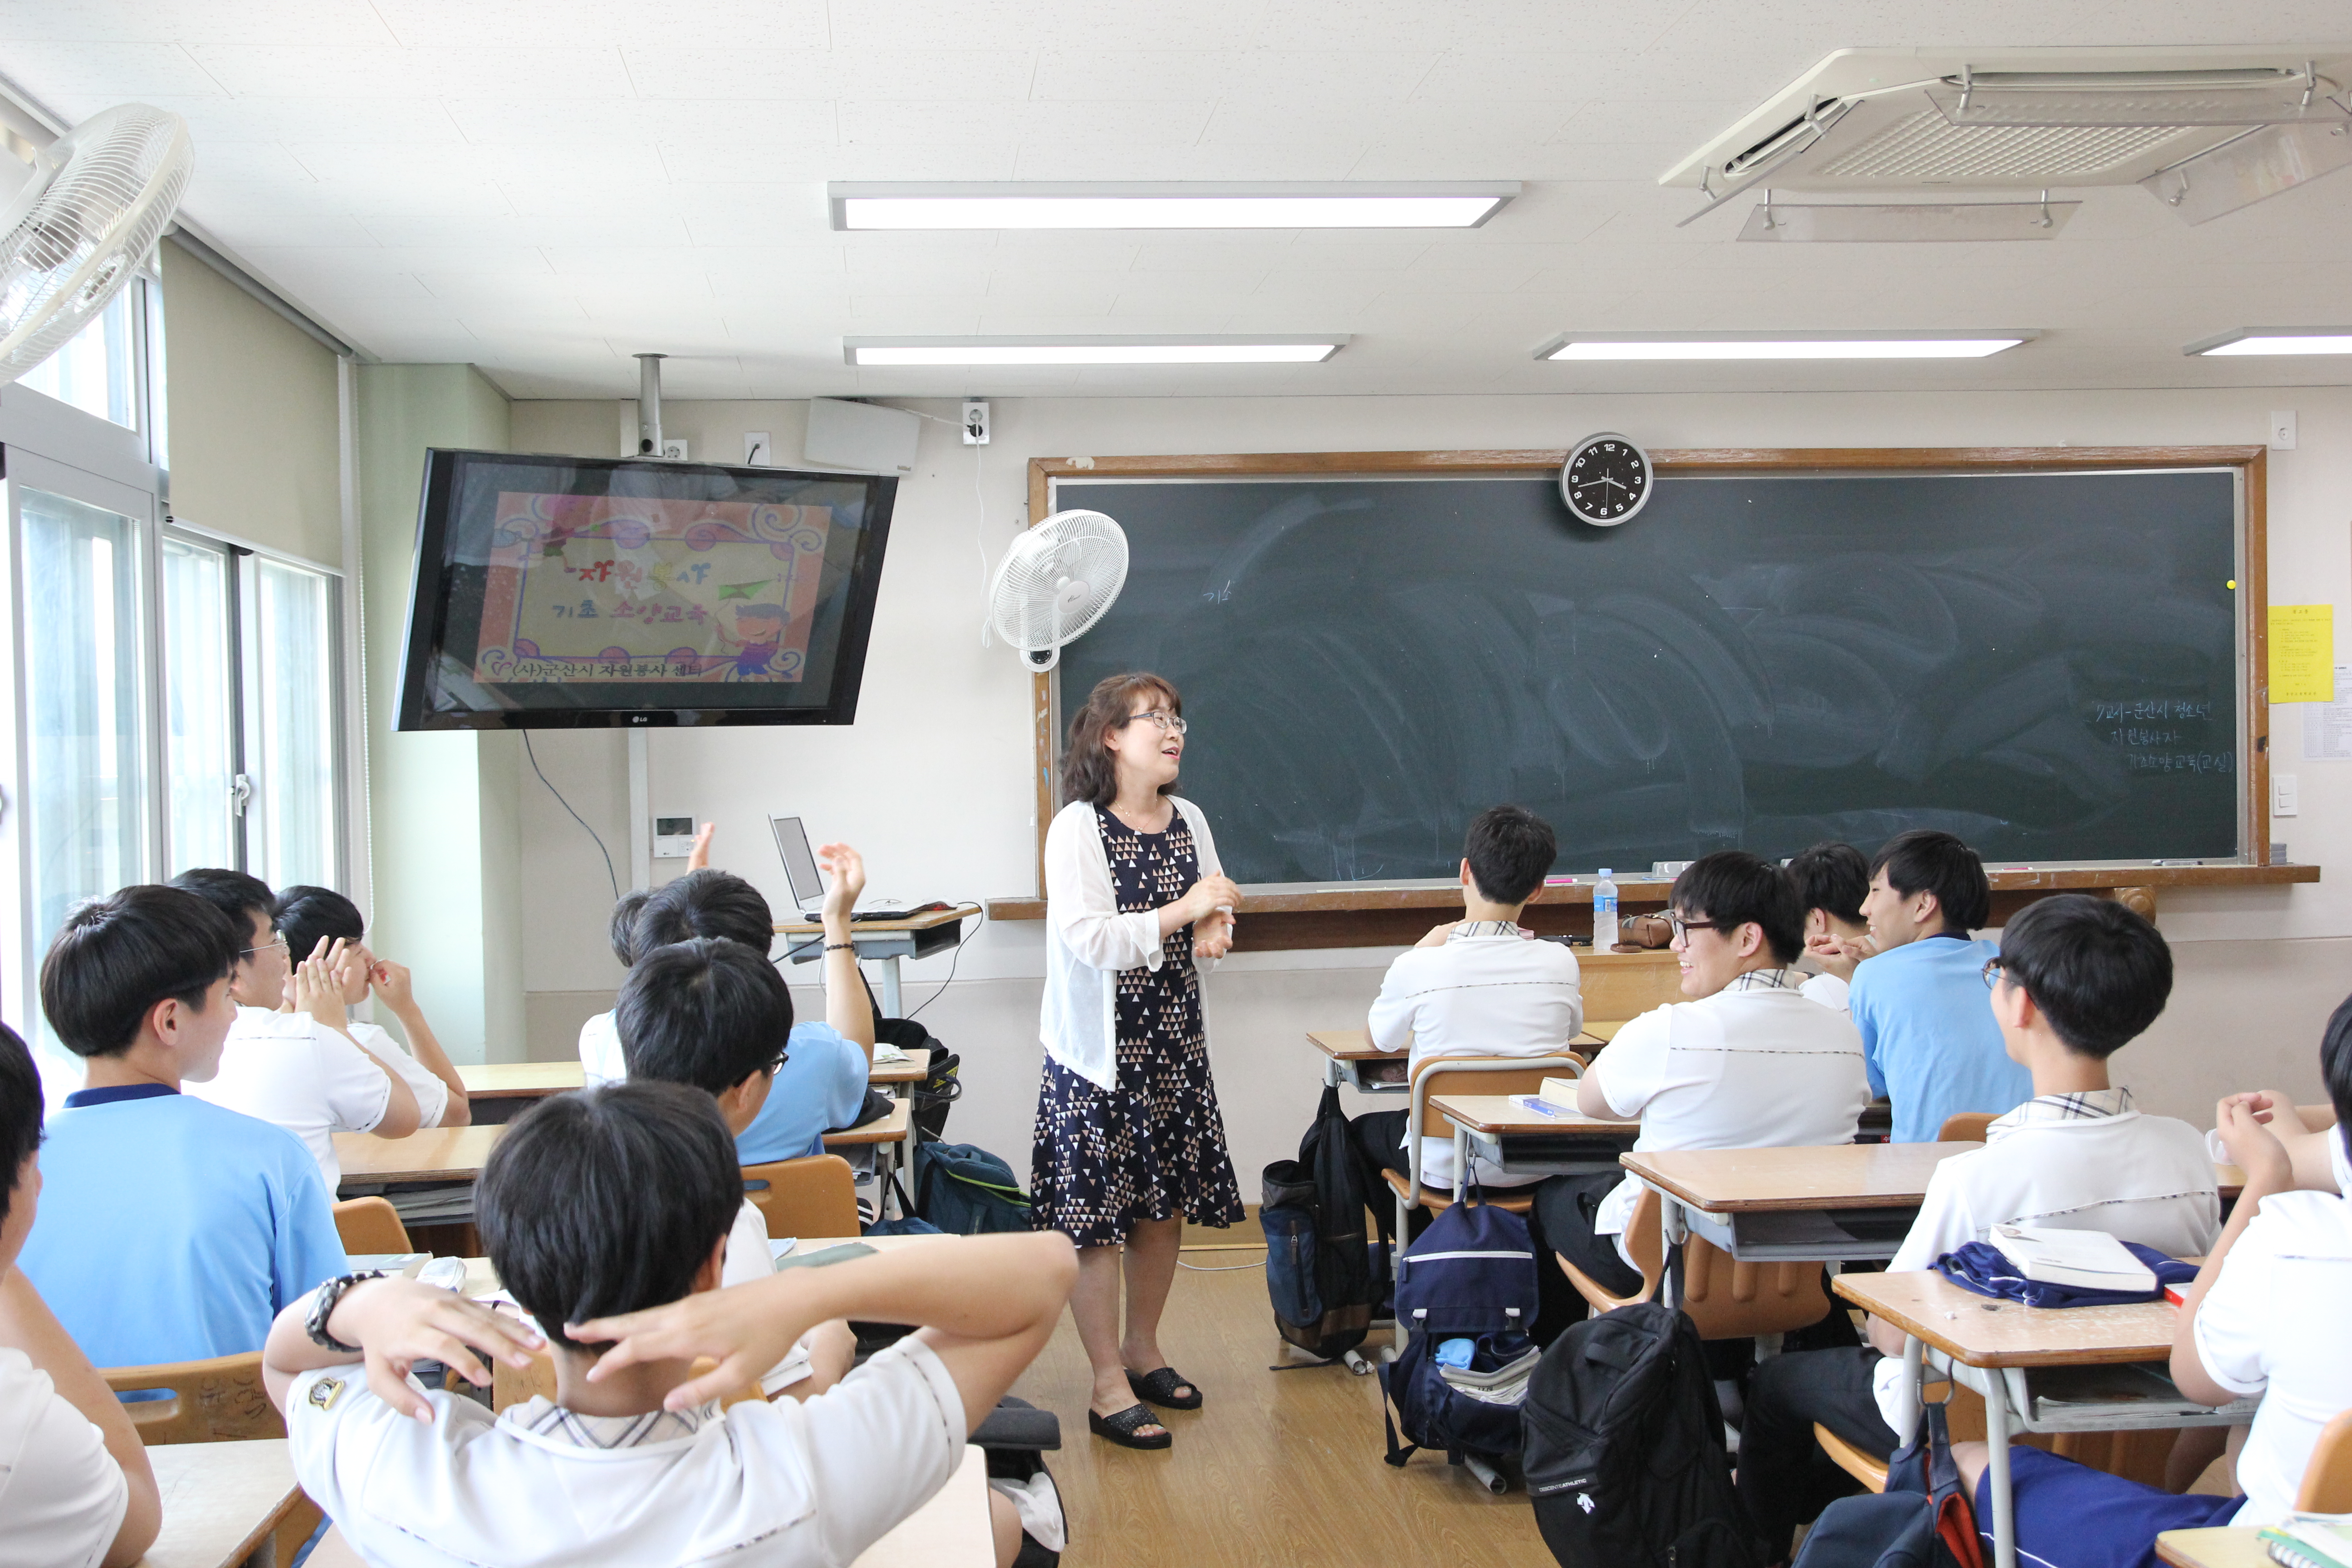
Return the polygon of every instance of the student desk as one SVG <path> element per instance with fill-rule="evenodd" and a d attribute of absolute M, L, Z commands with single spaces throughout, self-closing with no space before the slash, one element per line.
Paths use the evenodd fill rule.
<path fill-rule="evenodd" d="M 1307 1041 L 1324 1057 L 1323 1082 L 1332 1085 L 1345 1084 L 1369 1093 L 1403 1093 L 1409 1086 L 1404 1071 L 1410 1049 L 1384 1053 L 1372 1046 L 1367 1028 L 1307 1031 Z M 1597 1048 L 1607 1044 L 1624 1025 L 1620 1021 L 1587 1021 L 1581 1033 L 1570 1043 L 1572 1048 Z M 1392 1068 L 1394 1072 L 1366 1076 L 1364 1068 Z"/>
<path fill-rule="evenodd" d="M 1575 1110 L 1543 1111 L 1531 1110 L 1519 1103 L 1519 1095 L 1432 1095 L 1427 1108 L 1454 1124 L 1454 1170 L 1468 1173 L 1471 1151 L 1511 1173 L 1585 1174 L 1612 1172 L 1640 1132 L 1640 1121 L 1590 1117 Z"/>
<path fill-rule="evenodd" d="M 401 1183 L 461 1183 L 476 1181 L 504 1128 L 493 1125 L 425 1129 L 403 1139 L 386 1139 L 365 1133 L 343 1132 L 333 1135 L 344 1188 Z"/>
<path fill-rule="evenodd" d="M 1695 1234 L 1743 1262 L 1883 1260 L 1893 1258 L 1916 1215 L 1935 1169 L 1943 1160 L 1983 1146 L 1975 1142 L 1915 1144 L 1877 1143 L 1738 1150 L 1680 1150 L 1626 1153 L 1622 1163 L 1661 1194 L 1661 1222 L 1669 1252 Z"/>
<path fill-rule="evenodd" d="M 2158 1559 L 2176 1568 L 2275 1568 L 2256 1527 L 2220 1527 L 2164 1531 L 2157 1539 Z"/>
<path fill-rule="evenodd" d="M 293 1475 L 287 1439 L 161 1445 L 145 1450 L 162 1497 L 163 1519 L 160 1535 L 141 1562 L 141 1568 L 234 1568 L 265 1546 L 278 1525 L 303 1500 Z"/>
<path fill-rule="evenodd" d="M 993 1568 L 994 1556 L 984 1450 L 967 1444 L 962 1463 L 938 1493 L 853 1561 L 852 1568 Z"/>
<path fill-rule="evenodd" d="M 888 1114 L 857 1127 L 823 1134 L 824 1148 L 836 1152 L 847 1147 L 872 1146 L 876 1152 L 877 1204 L 880 1212 L 889 1208 L 897 1168 L 911 1137 L 911 1100 L 899 1097 Z"/>
<path fill-rule="evenodd" d="M 879 960 L 881 966 L 881 1000 L 884 1016 L 903 1017 L 899 963 L 902 958 L 922 958 L 960 945 L 962 921 L 982 912 L 979 904 L 963 903 L 946 910 L 930 910 L 899 921 L 859 921 L 852 923 L 852 940 L 857 960 Z M 788 938 L 787 954 L 796 965 L 822 959 L 822 924 L 810 921 L 784 921 L 774 924 L 775 931 Z"/>
<path fill-rule="evenodd" d="M 577 1058 L 562 1061 L 473 1064 L 458 1066 L 457 1071 L 470 1103 L 473 1123 L 491 1126 L 510 1121 L 544 1096 L 583 1088 L 583 1067 Z"/>
<path fill-rule="evenodd" d="M 904 1063 L 875 1064 L 869 1071 L 869 1083 L 878 1086 L 889 1086 L 919 1083 L 928 1077 L 932 1051 L 928 1047 L 915 1047 L 903 1052 L 908 1059 Z"/>
<path fill-rule="evenodd" d="M 1929 1363 L 1984 1396 L 1996 1568 L 2017 1568 L 2009 1458 L 2011 1429 L 2041 1433 L 2233 1425 L 2249 1420 L 2259 1401 L 2246 1398 L 2213 1410 L 2189 1400 L 2172 1386 L 2167 1369 L 2179 1321 L 2177 1309 L 2166 1301 L 2118 1306 L 2036 1310 L 1965 1291 L 1932 1270 L 1840 1276 L 1837 1293 L 1906 1332 L 1905 1375 L 1916 1394 Z"/>

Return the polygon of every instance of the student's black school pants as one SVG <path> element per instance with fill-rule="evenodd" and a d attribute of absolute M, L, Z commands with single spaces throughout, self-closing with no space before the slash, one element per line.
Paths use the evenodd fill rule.
<path fill-rule="evenodd" d="M 1394 1194 L 1381 1173 L 1390 1169 L 1409 1176 L 1408 1152 L 1402 1146 L 1409 1112 L 1402 1110 L 1366 1112 L 1350 1119 L 1350 1132 L 1367 1200 L 1381 1237 L 1387 1238 L 1393 1227 Z M 1530 1336 L 1540 1345 L 1549 1345 L 1560 1331 L 1587 1315 L 1585 1306 L 1552 1258 L 1539 1217 L 1532 1209 L 1528 1215 L 1538 1280 L 1538 1316 Z M 1434 1215 L 1418 1205 L 1408 1213 L 1408 1242 L 1419 1237 Z"/>
<path fill-rule="evenodd" d="M 1548 1177 L 1536 1190 L 1534 1210 L 1540 1217 L 1545 1244 L 1612 1295 L 1622 1298 L 1638 1292 L 1643 1281 L 1639 1271 L 1627 1265 L 1618 1251 L 1616 1237 L 1597 1235 L 1593 1228 L 1598 1208 L 1624 1178 L 1621 1172 Z"/>
<path fill-rule="evenodd" d="M 1740 1436 L 1737 1484 L 1738 1494 L 1767 1540 L 1773 1563 L 1787 1560 L 1795 1526 L 1814 1520 L 1832 1500 L 1862 1491 L 1862 1485 L 1829 1458 L 1813 1436 L 1812 1425 L 1820 1423 L 1841 1438 L 1880 1458 L 1891 1455 L 1900 1444 L 1883 1418 L 1874 1395 L 1874 1372 L 1883 1357 L 1874 1348 L 1862 1347 L 1789 1352 L 1761 1360 L 1750 1374 Z"/>

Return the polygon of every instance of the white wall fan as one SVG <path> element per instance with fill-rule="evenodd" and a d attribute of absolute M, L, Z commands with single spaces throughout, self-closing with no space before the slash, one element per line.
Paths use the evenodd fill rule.
<path fill-rule="evenodd" d="M 108 306 L 154 247 L 170 223 L 193 169 L 193 144 L 183 117 L 145 104 L 119 105 L 86 121 L 37 153 L 31 175 L 0 219 L 0 385 L 40 365 Z"/>
<path fill-rule="evenodd" d="M 1061 649 L 1097 624 L 1117 600 L 1127 573 L 1129 553 L 1123 531 L 1113 519 L 1094 510 L 1072 510 L 1051 515 L 1019 537 L 998 565 L 990 591 L 989 621 L 996 635 L 1020 651 L 1026 667 L 1040 673 L 1056 668 Z"/>

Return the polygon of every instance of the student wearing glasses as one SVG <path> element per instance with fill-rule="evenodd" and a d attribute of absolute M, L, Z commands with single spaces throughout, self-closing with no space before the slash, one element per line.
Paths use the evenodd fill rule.
<path fill-rule="evenodd" d="M 1803 948 L 1804 911 L 1790 879 L 1780 869 L 1744 851 L 1721 851 L 1698 859 L 1678 875 L 1667 900 L 1685 1002 L 1663 1005 L 1626 1024 L 1579 1082 L 1579 1108 L 1588 1115 L 1642 1121 L 1635 1151 L 1826 1145 L 1850 1142 L 1870 1097 L 1859 1036 L 1847 1016 L 1806 998 L 1796 963 Z M 1623 1239 L 1643 1187 L 1638 1178 L 1601 1175 L 1549 1177 L 1538 1191 L 1536 1205 L 1546 1240 L 1557 1254 L 1614 1295 L 1631 1295 L 1643 1284 Z"/>
<path fill-rule="evenodd" d="M 1063 769 L 1064 807 L 1049 826 L 1045 849 L 1047 968 L 1040 1028 L 1045 1054 L 1033 1147 L 1033 1223 L 1067 1234 L 1078 1247 L 1079 1277 L 1071 1309 L 1093 1373 L 1089 1430 L 1124 1447 L 1168 1448 L 1173 1437 L 1145 1405 L 1197 1410 L 1202 1394 L 1165 1362 L 1156 1334 L 1174 1274 L 1182 1222 L 1229 1226 L 1244 1214 L 1226 1145 L 1206 1044 L 1198 976 L 1231 948 L 1240 893 L 1222 871 L 1204 816 L 1172 793 L 1187 738 L 1180 695 L 1161 677 L 1130 672 L 1099 681 L 1071 724 Z"/>

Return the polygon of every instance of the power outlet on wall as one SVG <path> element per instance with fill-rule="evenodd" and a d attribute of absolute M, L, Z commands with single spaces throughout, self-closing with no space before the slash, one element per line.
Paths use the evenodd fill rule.
<path fill-rule="evenodd" d="M 2273 773 L 2272 777 L 2273 794 L 2273 805 L 2272 815 L 2276 817 L 2292 817 L 2299 815 L 2299 794 L 2296 776 L 2290 773 Z"/>
<path fill-rule="evenodd" d="M 773 466 L 772 438 L 769 432 L 747 432 L 743 433 L 743 465 L 748 466 Z"/>
<path fill-rule="evenodd" d="M 688 444 L 685 438 L 665 437 L 662 442 L 661 457 L 667 460 L 689 461 Z"/>
<path fill-rule="evenodd" d="M 986 445 L 990 443 L 990 406 L 987 402 L 967 400 L 961 405 L 962 443 L 966 445 Z"/>
<path fill-rule="evenodd" d="M 2294 450 L 2297 444 L 2297 417 L 2294 410 L 2282 410 L 2270 413 L 2267 444 L 2273 450 Z"/>

